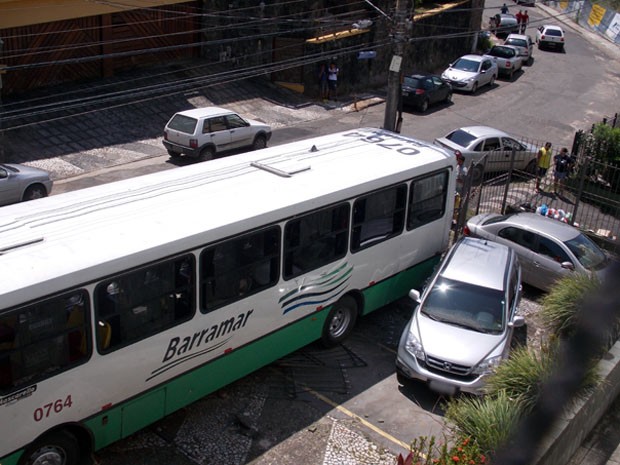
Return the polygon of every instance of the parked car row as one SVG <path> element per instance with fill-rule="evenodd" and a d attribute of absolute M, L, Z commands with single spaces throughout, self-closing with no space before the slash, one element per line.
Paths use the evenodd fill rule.
<path fill-rule="evenodd" d="M 434 391 L 449 395 L 461 392 L 484 394 L 486 379 L 507 356 L 514 345 L 516 329 L 526 324 L 524 318 L 516 314 L 523 282 L 544 290 L 550 290 L 557 280 L 574 273 L 603 278 L 613 262 L 596 244 L 578 229 L 563 222 L 534 213 L 522 212 L 508 215 L 482 214 L 472 217 L 467 223 L 463 236 L 446 254 L 423 292 L 412 290 L 409 295 L 416 307 L 400 338 L 397 355 L 396 368 L 399 381 L 402 385 L 410 380 L 424 381 Z"/>

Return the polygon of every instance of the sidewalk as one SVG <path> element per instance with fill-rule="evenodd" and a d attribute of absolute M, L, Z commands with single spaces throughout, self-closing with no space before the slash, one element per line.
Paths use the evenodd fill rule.
<path fill-rule="evenodd" d="M 69 84 L 24 96 L 17 100 L 6 99 L 3 103 L 3 162 L 28 164 L 48 171 L 55 182 L 122 165 L 167 154 L 161 142 L 164 125 L 175 112 L 195 107 L 216 105 L 229 108 L 249 118 L 261 120 L 270 125 L 274 131 L 308 121 L 325 119 L 335 111 L 354 112 L 385 101 L 381 96 L 373 93 L 346 96 L 337 102 L 319 102 L 274 84 L 264 78 L 249 79 L 196 89 L 173 92 L 166 92 L 170 86 L 195 79 L 197 72 L 192 69 L 181 71 L 174 67 L 163 67 L 88 84 Z"/>

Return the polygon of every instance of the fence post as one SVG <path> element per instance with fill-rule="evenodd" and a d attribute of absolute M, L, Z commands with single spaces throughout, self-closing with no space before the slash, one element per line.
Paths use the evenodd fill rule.
<path fill-rule="evenodd" d="M 588 172 L 590 160 L 589 157 L 584 157 L 584 163 L 581 167 L 581 170 L 579 174 L 579 183 L 577 192 L 575 194 L 575 203 L 572 216 L 569 224 L 574 225 L 575 220 L 580 202 L 581 197 L 583 194 L 584 187 L 586 174 Z"/>
<path fill-rule="evenodd" d="M 511 156 L 509 168 L 507 178 L 507 182 L 506 182 L 503 194 L 501 209 L 502 214 L 506 214 L 506 203 L 512 177 L 514 166 L 514 161 L 516 154 L 516 149 L 517 148 L 513 147 L 511 152 Z"/>
<path fill-rule="evenodd" d="M 571 151 L 572 154 L 576 154 L 579 153 L 580 148 L 583 135 L 583 130 L 579 130 L 575 132 L 574 138 Z"/>

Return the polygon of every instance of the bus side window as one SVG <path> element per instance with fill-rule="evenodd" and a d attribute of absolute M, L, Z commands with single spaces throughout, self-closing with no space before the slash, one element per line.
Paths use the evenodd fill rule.
<path fill-rule="evenodd" d="M 194 260 L 192 254 L 180 257 L 151 265 L 132 272 L 117 276 L 98 285 L 95 290 L 95 296 L 97 320 L 97 346 L 100 352 L 106 352 L 144 339 L 189 319 L 193 314 L 194 278 Z"/>
<path fill-rule="evenodd" d="M 448 187 L 448 171 L 443 171 L 435 174 L 414 180 L 411 184 L 409 199 L 409 207 L 407 223 L 407 229 L 410 230 L 424 225 L 442 217 L 445 211 Z"/>
<path fill-rule="evenodd" d="M 200 255 L 201 287 L 201 311 L 208 312 L 261 291 L 276 284 L 279 277 L 280 230 L 277 226 L 269 228 L 227 240 L 207 248 Z"/>
<path fill-rule="evenodd" d="M 376 192 L 356 200 L 354 206 L 351 250 L 356 251 L 362 248 L 377 244 L 401 233 L 404 225 L 404 221 L 407 189 L 406 185 L 400 185 L 395 187 Z"/>
<path fill-rule="evenodd" d="M 90 341 L 88 310 L 88 296 L 85 291 L 73 291 L 75 292 L 45 300 L 16 310 L 0 319 L 0 389 L 4 390 L 18 387 L 27 383 L 34 383 L 86 361 L 89 355 Z"/>
<path fill-rule="evenodd" d="M 284 279 L 290 279 L 340 259 L 346 254 L 349 229 L 349 203 L 343 203 L 332 207 L 312 212 L 288 222 L 285 227 L 284 240 Z"/>

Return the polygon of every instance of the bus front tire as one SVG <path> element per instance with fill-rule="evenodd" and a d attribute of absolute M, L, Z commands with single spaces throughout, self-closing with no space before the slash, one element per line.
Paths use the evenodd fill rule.
<path fill-rule="evenodd" d="M 344 296 L 332 306 L 323 327 L 322 338 L 322 345 L 328 348 L 336 346 L 346 339 L 352 331 L 356 323 L 358 310 L 356 300 L 350 296 Z"/>
<path fill-rule="evenodd" d="M 57 431 L 44 436 L 33 443 L 26 451 L 20 460 L 19 465 L 44 465 L 48 464 L 59 465 L 78 465 L 80 461 L 80 448 L 77 440 L 74 435 L 66 431 Z"/>

